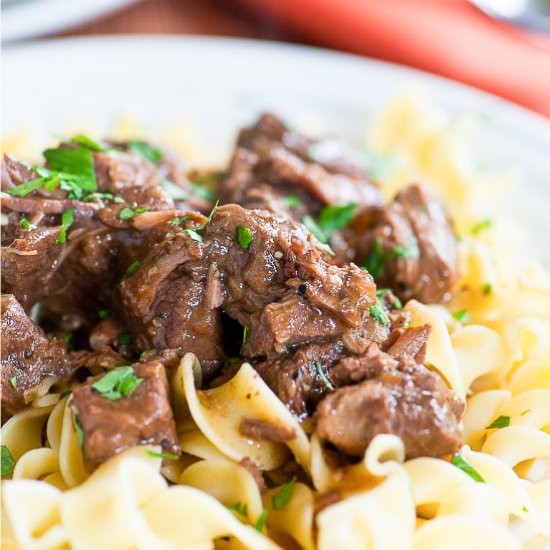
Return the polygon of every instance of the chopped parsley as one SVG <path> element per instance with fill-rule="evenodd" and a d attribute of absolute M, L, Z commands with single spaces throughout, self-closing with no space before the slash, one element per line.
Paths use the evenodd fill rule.
<path fill-rule="evenodd" d="M 148 449 L 147 451 L 146 451 L 148 455 L 155 458 L 159 458 L 171 460 L 178 460 L 178 456 L 174 454 L 170 453 L 160 452 Z"/>
<path fill-rule="evenodd" d="M 498 429 L 505 428 L 510 426 L 511 417 L 509 416 L 505 416 L 501 415 L 496 419 L 489 425 L 484 429 Z"/>
<path fill-rule="evenodd" d="M 492 284 L 488 282 L 482 286 L 482 291 L 483 295 L 490 295 L 492 292 Z"/>
<path fill-rule="evenodd" d="M 527 513 L 528 513 L 528 509 L 525 505 L 524 507 L 523 505 L 522 510 L 523 511 Z"/>
<path fill-rule="evenodd" d="M 69 139 L 69 142 L 79 145 L 92 151 L 99 152 L 105 152 L 109 150 L 109 146 L 103 143 L 98 142 L 87 136 L 83 135 L 76 135 Z"/>
<path fill-rule="evenodd" d="M 12 188 L 6 190 L 5 192 L 10 195 L 14 196 L 21 197 L 25 196 L 42 187 L 43 184 L 46 178 L 35 178 L 37 179 L 30 180 Z"/>
<path fill-rule="evenodd" d="M 119 216 L 118 216 L 120 220 L 125 221 L 129 220 L 135 217 L 136 215 L 144 213 L 148 211 L 150 207 L 138 207 L 134 204 L 132 207 L 124 206 L 119 212 Z"/>
<path fill-rule="evenodd" d="M 249 330 L 247 326 L 244 326 L 243 330 L 241 346 L 240 351 L 241 356 L 243 353 L 244 347 L 245 347 L 248 340 L 248 332 Z"/>
<path fill-rule="evenodd" d="M 466 309 L 462 309 L 451 314 L 454 319 L 461 323 L 468 323 L 472 321 L 472 317 Z"/>
<path fill-rule="evenodd" d="M 188 236 L 194 241 L 202 243 L 204 241 L 203 240 L 202 236 L 198 233 L 196 229 L 184 229 L 186 230 L 182 230 L 182 233 Z"/>
<path fill-rule="evenodd" d="M 141 262 L 136 260 L 128 267 L 121 280 L 121 282 L 132 275 L 140 268 L 141 264 Z"/>
<path fill-rule="evenodd" d="M 372 277 L 377 277 L 381 274 L 383 270 L 386 257 L 383 250 L 381 238 L 377 237 L 375 241 L 372 249 L 368 255 L 363 265 L 363 269 L 364 267 Z"/>
<path fill-rule="evenodd" d="M 11 385 L 14 389 L 17 389 L 17 379 L 16 374 L 9 379 L 9 381 Z"/>
<path fill-rule="evenodd" d="M 409 260 L 410 259 L 414 259 L 419 257 L 420 253 L 417 240 L 413 235 L 409 235 L 406 239 L 406 244 L 397 246 L 391 249 L 388 254 L 388 258 L 391 259 L 401 258 Z"/>
<path fill-rule="evenodd" d="M 293 477 L 291 481 L 287 484 L 277 493 L 272 497 L 272 505 L 275 510 L 281 510 L 285 508 L 292 495 L 296 481 L 296 477 Z"/>
<path fill-rule="evenodd" d="M 176 226 L 184 224 L 189 218 L 189 216 L 188 215 L 184 215 L 179 217 L 175 217 L 169 222 L 172 226 Z"/>
<path fill-rule="evenodd" d="M 471 227 L 470 231 L 473 236 L 477 236 L 478 235 L 482 232 L 492 227 L 492 220 L 490 219 L 484 219 L 477 223 Z"/>
<path fill-rule="evenodd" d="M 302 219 L 303 224 L 321 243 L 326 244 L 328 241 L 328 235 L 322 230 L 314 219 L 309 215 L 305 215 Z"/>
<path fill-rule="evenodd" d="M 98 312 L 98 317 L 101 319 L 105 319 L 111 316 L 111 311 L 106 309 L 103 309 Z"/>
<path fill-rule="evenodd" d="M 10 451 L 7 446 L 3 445 L 1 447 L 1 478 L 13 475 L 13 470 L 16 463 Z"/>
<path fill-rule="evenodd" d="M 191 182 L 191 191 L 192 195 L 201 200 L 206 201 L 210 201 L 214 199 L 214 193 L 209 189 L 205 187 L 201 184 L 197 182 Z"/>
<path fill-rule="evenodd" d="M 376 296 L 377 298 L 380 302 L 385 299 L 385 298 L 390 291 L 390 289 L 377 289 L 376 292 Z M 395 308 L 396 309 L 402 309 L 403 305 L 400 299 L 396 296 L 392 294 L 392 298 L 391 300 L 392 304 Z"/>
<path fill-rule="evenodd" d="M 68 228 L 73 224 L 74 220 L 75 208 L 69 208 L 63 212 L 61 219 L 61 227 L 58 236 L 55 241 L 55 244 L 63 244 L 66 242 L 67 232 Z"/>
<path fill-rule="evenodd" d="M 72 416 L 72 420 L 76 433 L 78 445 L 81 450 L 83 448 L 84 440 L 84 432 L 80 421 L 77 415 L 73 413 Z"/>
<path fill-rule="evenodd" d="M 30 230 L 31 226 L 30 222 L 25 218 L 22 218 L 19 223 L 21 227 L 23 227 L 26 231 Z"/>
<path fill-rule="evenodd" d="M 524 416 L 530 412 L 532 410 L 530 409 L 527 409 L 523 410 L 520 414 L 520 416 Z"/>
<path fill-rule="evenodd" d="M 318 225 L 325 234 L 329 236 L 336 231 L 349 225 L 353 218 L 357 209 L 357 203 L 348 203 L 350 204 L 336 205 L 332 205 L 324 207 L 319 214 L 317 222 Z"/>
<path fill-rule="evenodd" d="M 452 464 L 460 469 L 468 475 L 475 481 L 484 483 L 485 481 L 481 475 L 458 453 L 453 456 Z"/>
<path fill-rule="evenodd" d="M 264 531 L 266 522 L 267 520 L 268 513 L 268 509 L 264 508 L 254 527 L 255 527 L 255 529 L 261 533 Z"/>
<path fill-rule="evenodd" d="M 87 202 L 95 199 L 100 200 L 109 200 L 113 199 L 113 193 L 111 192 L 95 192 L 85 195 L 82 199 L 82 201 Z M 116 197 L 119 198 L 121 197 Z"/>
<path fill-rule="evenodd" d="M 164 178 L 161 181 L 161 186 L 166 193 L 171 197 L 176 200 L 186 200 L 189 196 L 188 192 L 176 184 Z"/>
<path fill-rule="evenodd" d="M 237 502 L 237 503 L 230 505 L 227 506 L 227 509 L 234 511 L 235 511 L 240 515 L 246 518 L 248 517 L 249 512 L 247 503 L 245 503 Z"/>
<path fill-rule="evenodd" d="M 149 350 L 144 350 L 140 355 L 140 359 L 141 359 L 151 354 L 156 354 L 158 350 L 154 349 L 147 349 Z"/>
<path fill-rule="evenodd" d="M 124 346 L 131 345 L 133 340 L 132 335 L 128 333 L 121 333 L 118 338 L 118 343 L 120 346 Z"/>
<path fill-rule="evenodd" d="M 141 156 L 146 159 L 155 164 L 164 158 L 164 154 L 161 150 L 143 142 L 135 140 L 132 140 L 127 143 L 128 150 Z"/>
<path fill-rule="evenodd" d="M 284 199 L 285 202 L 288 208 L 293 209 L 294 209 L 302 205 L 302 201 L 301 200 L 298 196 L 294 195 L 287 195 Z"/>
<path fill-rule="evenodd" d="M 253 235 L 251 229 L 245 226 L 237 225 L 236 230 L 236 234 L 238 243 L 240 247 L 244 249 L 248 249 L 253 241 Z"/>
<path fill-rule="evenodd" d="M 142 378 L 138 378 L 133 367 L 124 367 L 119 369 L 110 371 L 92 385 L 92 389 L 96 391 L 100 395 L 105 398 L 113 401 L 131 395 L 143 380 Z"/>
<path fill-rule="evenodd" d="M 370 307 L 370 313 L 373 318 L 378 322 L 383 325 L 389 324 L 390 320 L 388 316 L 384 310 L 382 306 L 380 297 L 377 294 L 376 300 L 376 304 Z"/>
<path fill-rule="evenodd" d="M 335 389 L 333 385 L 323 370 L 323 368 L 322 364 L 318 361 L 316 361 L 315 366 L 316 364 L 316 369 L 319 376 L 324 384 L 329 390 L 333 390 Z"/>

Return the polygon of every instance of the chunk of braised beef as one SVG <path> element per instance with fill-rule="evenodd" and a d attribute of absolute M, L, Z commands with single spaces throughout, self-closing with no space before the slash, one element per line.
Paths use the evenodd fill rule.
<path fill-rule="evenodd" d="M 180 450 L 176 433 L 176 428 L 170 403 L 169 389 L 164 368 L 159 362 L 133 364 L 135 375 L 142 380 L 129 395 L 112 400 L 106 397 L 92 387 L 104 374 L 89 378 L 83 383 L 74 388 L 70 405 L 77 420 L 83 431 L 83 450 L 85 465 L 90 472 L 110 458 L 133 446 L 153 444 L 161 447 L 163 452 L 175 454 L 179 454 Z"/>
<path fill-rule="evenodd" d="M 46 392 L 53 383 L 68 380 L 75 370 L 66 351 L 65 343 L 55 338 L 48 339 L 41 328 L 31 320 L 13 295 L 3 294 L 1 298 L 1 359 L 2 419 L 6 419 L 23 409 L 33 400 Z"/>
<path fill-rule="evenodd" d="M 439 375 L 410 359 L 399 361 L 376 354 L 363 359 L 366 363 L 359 369 L 366 375 L 365 379 L 357 384 L 342 386 L 321 401 L 316 411 L 317 429 L 320 436 L 341 451 L 351 456 L 362 456 L 370 442 L 376 435 L 384 433 L 396 435 L 403 439 L 407 459 L 422 456 L 440 457 L 453 453 L 461 444 L 460 434 L 458 426 L 463 409 L 463 404 L 446 385 Z"/>
<path fill-rule="evenodd" d="M 418 185 L 413 185 L 399 192 L 394 201 L 383 209 L 380 222 L 369 238 L 372 246 L 378 242 L 384 255 L 383 269 L 376 279 L 381 286 L 388 286 L 403 300 L 414 298 L 424 303 L 434 303 L 443 299 L 457 279 L 458 273 L 458 256 L 456 240 L 449 215 L 443 205 L 429 194 L 426 189 Z"/>

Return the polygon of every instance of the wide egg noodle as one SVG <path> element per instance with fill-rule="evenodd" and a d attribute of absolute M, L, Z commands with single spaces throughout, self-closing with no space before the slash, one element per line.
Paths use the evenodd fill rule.
<path fill-rule="evenodd" d="M 186 354 L 180 363 L 181 375 L 188 407 L 195 423 L 210 442 L 229 458 L 238 461 L 248 457 L 262 470 L 270 470 L 281 466 L 287 459 L 287 446 L 291 450 L 299 464 L 308 472 L 311 451 L 309 441 L 300 424 L 263 381 L 257 372 L 248 364 L 243 364 L 236 375 L 222 386 L 208 390 L 197 390 L 195 383 L 194 369 L 201 368 L 194 354 Z M 239 428 L 243 419 L 258 420 L 281 428 L 288 432 L 295 436 L 287 441 L 286 445 L 265 440 L 257 441 L 241 434 Z M 176 379 L 180 378 L 178 373 Z"/>

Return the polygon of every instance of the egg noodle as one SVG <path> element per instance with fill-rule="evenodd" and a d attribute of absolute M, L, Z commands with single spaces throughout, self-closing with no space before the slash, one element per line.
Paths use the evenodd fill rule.
<path fill-rule="evenodd" d="M 429 183 L 449 205 L 459 237 L 461 275 L 448 305 L 427 306 L 412 300 L 406 306 L 414 323 L 432 325 L 425 364 L 439 372 L 458 396 L 468 401 L 463 422 L 463 448 L 453 462 L 431 458 L 406 460 L 402 441 L 394 435 L 376 435 L 359 464 L 337 468 L 326 462 L 317 433 L 307 433 L 251 366 L 244 363 L 234 378 L 214 389 L 200 390 L 200 364 L 194 355 L 187 353 L 170 379 L 182 457 L 163 468 L 158 447 L 135 447 L 109 460 L 88 477 L 68 405 L 71 395 L 46 394 L 6 422 L 0 435 L 16 461 L 12 478 L 2 483 L 2 548 L 28 550 L 70 548 L 81 550 L 250 548 L 359 549 L 550 549 L 550 285 L 537 267 L 517 267 L 503 246 L 498 217 L 489 222 L 478 213 L 481 194 L 496 188 L 494 176 L 475 174 L 456 151 L 464 145 L 453 122 L 407 96 L 392 103 L 376 120 L 369 148 L 392 165 L 379 178 L 388 197 L 415 178 Z M 239 421 L 244 417 L 266 421 L 297 434 L 285 443 L 251 440 L 239 432 Z M 261 493 L 252 473 L 241 462 L 248 457 L 274 485 Z M 296 463 L 306 473 L 307 483 L 295 480 Z M 344 498 L 329 500 L 336 488 Z"/>

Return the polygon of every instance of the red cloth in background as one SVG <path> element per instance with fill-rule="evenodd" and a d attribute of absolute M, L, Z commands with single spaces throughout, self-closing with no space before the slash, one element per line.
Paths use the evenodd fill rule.
<path fill-rule="evenodd" d="M 408 65 L 464 82 L 515 102 L 550 117 L 550 36 L 543 36 L 538 44 L 521 31 L 485 16 L 465 0 L 239 0 L 261 11 L 264 18 L 270 13 L 286 24 L 321 44 Z"/>

